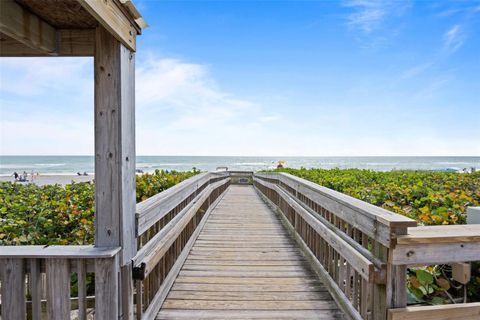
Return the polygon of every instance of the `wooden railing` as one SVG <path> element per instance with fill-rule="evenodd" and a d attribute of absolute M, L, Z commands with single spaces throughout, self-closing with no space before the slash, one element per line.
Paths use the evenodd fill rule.
<path fill-rule="evenodd" d="M 136 218 L 137 224 L 138 252 L 133 261 L 133 276 L 135 280 L 136 296 L 135 302 L 137 319 L 153 319 L 160 308 L 166 296 L 201 229 L 220 196 L 226 189 L 230 183 L 230 173 L 225 172 L 217 172 L 203 173 L 187 180 L 161 193 L 138 204 Z"/>
<path fill-rule="evenodd" d="M 406 307 L 406 266 L 480 260 L 480 226 L 417 227 L 415 221 L 305 180 L 285 173 L 255 173 L 254 178 L 254 186 L 281 215 L 288 227 L 308 256 L 317 272 L 329 288 L 335 299 L 348 316 L 354 319 L 407 319 L 425 318 L 429 311 L 435 316 L 430 319 L 441 319 L 440 314 L 446 314 L 452 319 L 468 319 L 463 315 L 475 315 L 480 319 L 480 307 L 478 303 L 433 307 Z"/>
<path fill-rule="evenodd" d="M 480 225 L 448 225 L 446 226 L 428 226 L 412 228 L 408 228 L 406 235 L 398 236 L 391 254 L 391 264 L 398 266 L 422 266 L 436 264 L 450 264 L 453 270 L 452 276 L 462 283 L 469 282 L 469 270 L 471 261 L 480 261 Z M 403 308 L 393 308 L 388 310 L 388 319 L 393 320 L 438 319 L 480 319 L 480 303 L 453 303 L 448 305 L 430 306 L 414 306 Z M 454 270 L 459 270 L 456 275 Z"/>
<path fill-rule="evenodd" d="M 118 273 L 118 253 L 121 248 L 98 248 L 91 246 L 7 246 L 0 249 L 1 310 L 2 319 L 37 319 L 61 320 L 73 318 L 81 320 L 87 319 L 87 313 L 95 314 L 95 319 L 111 319 L 111 315 L 116 314 L 118 297 L 117 279 Z M 88 287 L 95 287 L 88 297 L 87 285 L 87 277 L 96 280 L 88 282 Z M 76 283 L 72 286 L 71 275 L 76 275 Z"/>
<path fill-rule="evenodd" d="M 132 260 L 135 289 L 129 297 L 135 302 L 137 319 L 154 319 L 189 252 L 213 208 L 231 183 L 252 183 L 269 204 L 277 210 L 288 228 L 339 305 L 348 317 L 355 319 L 434 319 L 447 315 L 452 319 L 480 319 L 480 303 L 450 305 L 437 307 L 406 307 L 406 266 L 464 262 L 480 260 L 480 226 L 416 227 L 415 221 L 286 173 L 260 173 L 223 171 L 199 174 L 137 205 L 135 224 L 138 251 Z M 125 284 L 121 280 L 120 247 L 68 246 L 0 246 L 1 319 L 86 319 L 88 312 L 97 319 L 115 319 L 126 316 L 119 313 L 120 297 L 119 292 Z"/>

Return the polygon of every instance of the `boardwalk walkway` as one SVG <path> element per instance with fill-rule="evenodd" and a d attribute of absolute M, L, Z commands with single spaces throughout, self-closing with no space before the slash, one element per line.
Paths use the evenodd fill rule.
<path fill-rule="evenodd" d="M 232 185 L 212 212 L 191 251 L 156 319 L 210 319 L 214 318 L 221 319 L 259 318 L 266 319 L 335 319 L 342 318 L 342 314 L 326 289 L 310 268 L 299 250 L 287 233 L 276 215 L 265 204 L 251 186 Z"/>

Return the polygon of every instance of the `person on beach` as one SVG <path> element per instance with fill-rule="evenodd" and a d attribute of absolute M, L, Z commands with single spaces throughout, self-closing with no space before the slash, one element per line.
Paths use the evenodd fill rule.
<path fill-rule="evenodd" d="M 17 172 L 14 172 L 13 174 L 15 181 L 18 181 L 19 175 Z"/>

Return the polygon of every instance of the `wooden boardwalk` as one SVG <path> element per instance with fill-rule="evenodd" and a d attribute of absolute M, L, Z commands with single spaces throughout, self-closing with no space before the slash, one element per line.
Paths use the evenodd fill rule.
<path fill-rule="evenodd" d="M 295 243 L 289 236 L 276 215 L 261 199 L 252 186 L 232 185 L 212 211 L 181 270 L 156 319 L 213 319 L 243 319 L 247 318 L 278 319 L 334 319 L 343 318 L 342 314 L 326 289 L 311 269 Z"/>

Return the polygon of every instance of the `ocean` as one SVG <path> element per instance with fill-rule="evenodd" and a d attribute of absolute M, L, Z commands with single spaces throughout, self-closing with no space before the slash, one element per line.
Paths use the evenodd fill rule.
<path fill-rule="evenodd" d="M 274 168 L 279 160 L 285 161 L 284 166 L 296 168 L 357 168 L 384 171 L 408 169 L 409 170 L 460 170 L 474 168 L 480 169 L 480 157 L 246 157 L 224 156 L 137 156 L 137 169 L 147 172 L 151 172 L 157 169 L 186 171 L 195 168 L 206 171 L 210 171 L 225 166 L 233 170 L 262 170 Z M 94 156 L 0 156 L 0 176 L 10 175 L 14 172 L 32 171 L 52 175 L 68 175 L 86 172 L 90 174 L 94 172 Z"/>

